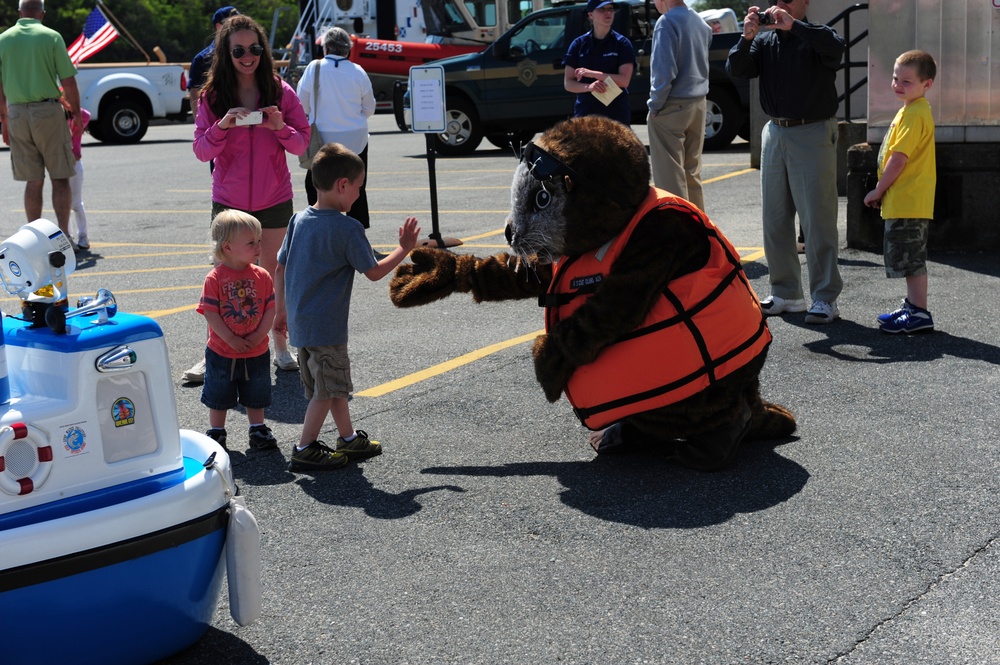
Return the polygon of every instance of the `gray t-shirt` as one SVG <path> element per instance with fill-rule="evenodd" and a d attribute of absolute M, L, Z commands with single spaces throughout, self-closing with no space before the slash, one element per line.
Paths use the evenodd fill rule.
<path fill-rule="evenodd" d="M 290 343 L 296 347 L 329 346 L 348 343 L 348 316 L 355 272 L 364 273 L 377 265 L 373 250 L 360 222 L 336 210 L 319 210 L 310 206 L 291 218 L 277 261 L 285 267 L 285 295 Z"/>

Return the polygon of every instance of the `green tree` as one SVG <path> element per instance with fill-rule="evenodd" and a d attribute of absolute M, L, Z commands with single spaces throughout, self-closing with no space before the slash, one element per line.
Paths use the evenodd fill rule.
<path fill-rule="evenodd" d="M 127 31 L 150 57 L 155 60 L 154 47 L 159 46 L 170 62 L 189 62 L 194 55 L 210 42 L 214 35 L 210 16 L 227 0 L 197 0 L 193 1 L 161 0 L 109 0 L 104 5 L 120 29 Z M 266 34 L 271 35 L 273 17 L 280 8 L 278 25 L 275 34 L 275 47 L 284 47 L 290 40 L 299 16 L 296 0 L 229 0 L 243 13 L 253 17 L 263 26 Z M 44 24 L 60 33 L 68 46 L 81 34 L 87 17 L 96 5 L 95 0 L 47 0 Z M 142 55 L 124 34 L 86 62 L 131 62 L 143 60 Z M 16 0 L 0 3 L 0 30 L 4 30 L 15 23 L 18 17 Z"/>

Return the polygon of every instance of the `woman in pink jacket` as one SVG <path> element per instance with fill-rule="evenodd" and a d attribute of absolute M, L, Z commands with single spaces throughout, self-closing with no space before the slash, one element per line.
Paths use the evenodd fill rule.
<path fill-rule="evenodd" d="M 307 150 L 310 136 L 308 119 L 293 88 L 277 77 L 264 29 L 249 16 L 236 15 L 226 20 L 216 35 L 214 60 L 204 84 L 195 124 L 193 150 L 198 159 L 204 161 L 214 160 L 212 195 L 212 218 L 225 209 L 237 209 L 253 215 L 262 225 L 260 265 L 273 275 L 289 219 L 293 214 L 293 193 L 286 152 L 299 156 Z M 287 337 L 272 331 L 275 353 L 274 364 L 281 369 L 295 370 L 299 365 L 287 349 Z"/>

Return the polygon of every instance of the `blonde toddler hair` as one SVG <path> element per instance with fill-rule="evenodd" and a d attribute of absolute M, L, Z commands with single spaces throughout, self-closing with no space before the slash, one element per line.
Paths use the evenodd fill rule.
<path fill-rule="evenodd" d="M 225 259 L 224 244 L 229 241 L 242 230 L 251 230 L 259 238 L 263 232 L 260 222 L 253 216 L 243 211 L 227 209 L 221 212 L 213 219 L 211 227 L 211 236 L 214 243 L 213 258 L 216 263 L 220 263 Z"/>

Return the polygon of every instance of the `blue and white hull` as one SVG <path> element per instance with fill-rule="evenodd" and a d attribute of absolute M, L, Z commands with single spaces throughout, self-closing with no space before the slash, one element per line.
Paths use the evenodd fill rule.
<path fill-rule="evenodd" d="M 182 650 L 199 639 L 211 623 L 229 558 L 230 595 L 235 619 L 247 624 L 259 614 L 259 537 L 252 517 L 233 496 L 235 490 L 227 453 L 204 434 L 179 429 L 165 346 L 158 324 L 144 317 L 120 314 L 112 320 L 76 320 L 63 336 L 5 317 L 3 326 L 10 390 L 10 403 L 0 406 L 0 645 L 0 662 L 9 665 L 150 663 Z M 238 512 L 249 538 L 230 539 Z M 244 580 L 242 595 L 234 599 L 232 591 L 236 579 Z"/>

